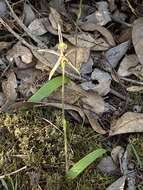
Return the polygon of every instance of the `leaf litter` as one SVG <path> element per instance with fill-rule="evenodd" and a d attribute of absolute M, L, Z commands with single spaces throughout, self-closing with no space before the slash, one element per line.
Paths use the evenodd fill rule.
<path fill-rule="evenodd" d="M 65 68 L 65 74 L 71 81 L 65 85 L 65 108 L 66 112 L 72 115 L 72 120 L 80 117 L 83 122 L 90 124 L 94 132 L 104 136 L 109 135 L 110 139 L 118 137 L 128 139 L 128 135 L 132 133 L 143 133 L 142 105 L 140 101 L 136 103 L 132 98 L 135 93 L 140 97 L 143 89 L 143 65 L 143 38 L 142 34 L 143 22 L 142 14 L 138 14 L 139 11 L 136 0 L 133 4 L 136 8 L 133 12 L 132 2 L 127 1 L 127 5 L 124 1 L 120 0 L 120 4 L 113 0 L 84 3 L 81 6 L 81 12 L 79 15 L 80 9 L 79 5 L 70 1 L 59 1 L 51 0 L 48 6 L 48 11 L 44 13 L 45 10 L 37 6 L 37 4 L 32 2 L 14 4 L 14 10 L 17 10 L 16 14 L 7 0 L 0 2 L 1 29 L 10 35 L 6 37 L 2 35 L 0 43 L 0 75 L 1 79 L 0 102 L 1 112 L 13 112 L 13 109 L 19 107 L 23 104 L 48 80 L 49 73 L 58 59 L 58 24 L 60 24 L 64 40 L 67 45 L 66 58 L 80 71 L 80 76 L 72 69 L 67 65 Z M 130 185 L 134 188 L 137 175 L 133 169 L 130 175 L 129 166 L 129 151 L 120 146 L 115 146 L 111 152 L 111 156 L 105 156 L 97 167 L 103 172 L 113 175 L 113 173 L 120 170 L 117 181 L 105 189 L 130 189 Z M 62 108 L 61 99 L 61 86 L 49 96 L 41 99 L 40 104 L 34 106 Z M 134 105 L 141 107 L 139 114 L 134 112 Z M 126 37 L 125 31 L 132 31 L 132 36 Z M 23 7 L 18 12 L 18 4 Z M 60 67 L 57 71 L 58 76 L 61 72 Z M 138 18 L 134 16 L 137 11 Z M 100 58 L 96 60 L 96 55 Z M 125 183 L 129 186 L 126 188 Z M 39 51 L 44 49 L 46 51 Z M 40 2 L 44 5 L 43 1 Z"/>

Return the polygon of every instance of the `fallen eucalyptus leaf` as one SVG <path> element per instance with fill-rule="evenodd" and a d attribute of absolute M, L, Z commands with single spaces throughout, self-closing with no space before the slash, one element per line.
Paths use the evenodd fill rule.
<path fill-rule="evenodd" d="M 128 76 L 130 76 L 132 73 L 133 72 L 129 69 L 132 68 L 136 68 L 134 67 L 138 65 L 138 59 L 136 55 L 134 54 L 131 55 L 128 55 L 124 57 L 124 58 L 121 62 L 118 70 L 118 74 L 123 77 Z"/>
<path fill-rule="evenodd" d="M 55 9 L 51 7 L 50 8 L 49 20 L 53 28 L 57 30 L 58 29 L 58 25 L 59 23 L 62 29 L 63 27 L 63 23 L 62 19 L 60 15 L 56 10 L 57 9 Z"/>
<path fill-rule="evenodd" d="M 85 115 L 86 115 L 91 126 L 97 133 L 102 134 L 106 134 L 106 132 L 100 125 L 95 115 L 95 114 L 90 111 L 86 110 L 84 110 Z"/>
<path fill-rule="evenodd" d="M 76 84 L 72 82 L 69 82 L 69 83 L 65 85 L 64 96 L 64 102 L 69 104 L 73 104 L 77 102 L 83 95 L 84 97 L 84 94 Z M 49 100 L 61 101 L 62 97 L 62 88 L 58 88 L 56 91 L 51 94 L 52 95 L 48 97 L 48 101 Z"/>
<path fill-rule="evenodd" d="M 121 177 L 113 183 L 108 187 L 107 186 L 106 190 L 124 190 L 126 178 L 127 177 L 123 176 Z"/>
<path fill-rule="evenodd" d="M 106 79 L 104 75 L 102 79 L 102 74 L 101 76 L 99 72 L 97 75 L 94 75 L 97 77 L 91 80 L 93 81 L 85 82 L 81 83 L 80 85 L 82 88 L 83 89 L 86 91 L 90 91 L 90 90 L 98 93 L 99 95 L 103 96 L 109 93 L 111 89 L 110 90 L 111 79 L 110 74 L 108 77 L 108 74 Z M 97 83 L 99 84 L 94 84 L 94 80 L 99 82 Z M 93 73 L 95 74 L 95 72 Z M 104 74 L 104 71 L 103 72 Z"/>
<path fill-rule="evenodd" d="M 143 63 L 143 33 L 142 35 L 143 27 L 143 17 L 142 17 L 138 18 L 138 19 L 134 21 L 133 26 L 132 35 L 132 39 L 135 50 L 139 60 L 142 65 Z"/>
<path fill-rule="evenodd" d="M 130 44 L 130 41 L 126 41 L 126 42 L 120 44 L 115 47 L 112 48 L 108 50 L 105 54 L 105 65 L 106 69 L 111 70 L 111 68 L 115 68 L 119 62 L 122 57 L 124 56 L 128 49 Z"/>
<path fill-rule="evenodd" d="M 5 100 L 4 94 L 1 92 L 0 93 L 0 106 L 2 106 L 4 104 Z"/>
<path fill-rule="evenodd" d="M 40 36 L 48 32 L 47 31 L 47 30 L 43 23 L 47 23 L 47 19 L 49 18 L 42 18 L 38 19 L 34 19 L 30 24 L 28 27 L 29 30 L 33 35 Z"/>
<path fill-rule="evenodd" d="M 85 21 L 80 20 L 79 23 L 81 24 L 86 23 L 84 24 L 92 23 L 96 24 L 101 25 L 101 26 L 107 24 L 110 20 L 111 22 L 110 12 L 109 14 L 108 6 L 107 2 L 103 1 L 99 2 L 96 3 L 97 9 L 98 10 L 93 13 L 83 18 L 83 20 L 87 20 Z"/>
<path fill-rule="evenodd" d="M 7 7 L 5 1 L 1 0 L 0 3 L 0 17 L 5 16 L 6 16 L 6 15 L 8 12 Z"/>
<path fill-rule="evenodd" d="M 55 0 L 53 0 L 49 2 L 50 7 L 54 8 L 54 9 L 64 15 L 66 14 L 65 4 L 65 0 L 57 0 L 59 1 Z"/>
<path fill-rule="evenodd" d="M 1 110 L 2 111 L 8 111 L 10 105 L 16 100 L 17 96 L 16 87 L 17 89 L 17 82 L 16 77 L 14 72 L 11 72 L 8 77 L 7 80 L 3 81 L 2 84 L 2 89 L 6 99 L 5 103 L 2 105 Z"/>
<path fill-rule="evenodd" d="M 92 72 L 92 68 L 94 63 L 92 58 L 90 56 L 87 62 L 82 64 L 80 68 L 80 74 L 83 76 L 87 74 L 90 74 Z"/>
<path fill-rule="evenodd" d="M 95 92 L 86 92 L 86 97 L 81 98 L 81 103 L 82 101 L 83 108 L 90 110 L 93 112 L 97 113 L 98 114 L 103 113 L 105 110 L 105 103 L 102 97 Z"/>
<path fill-rule="evenodd" d="M 117 120 L 115 124 L 111 126 L 110 132 L 110 136 L 121 134 L 130 133 L 134 133 L 143 132 L 143 114 L 141 113 L 127 112 Z"/>
<path fill-rule="evenodd" d="M 64 109 L 67 110 L 72 110 L 78 112 L 78 113 L 81 117 L 84 121 L 85 119 L 85 115 L 82 109 L 81 109 L 77 106 L 72 105 L 68 104 L 64 104 Z M 60 103 L 50 102 L 46 103 L 48 102 L 42 102 L 39 106 L 38 104 L 34 106 L 37 107 L 44 107 L 49 106 L 58 108 L 62 109 L 62 104 Z M 30 103 L 29 101 L 28 103 Z"/>
<path fill-rule="evenodd" d="M 136 171 L 133 171 L 128 173 L 128 179 L 127 177 L 128 181 L 128 185 L 127 190 L 136 190 L 136 174 L 137 176 Z"/>
<path fill-rule="evenodd" d="M 23 21 L 26 26 L 28 26 L 35 18 L 36 17 L 34 12 L 29 4 L 24 3 L 24 10 L 23 11 L 24 21 Z"/>
<path fill-rule="evenodd" d="M 5 94 L 7 100 L 16 100 L 17 94 L 15 89 L 17 88 L 17 82 L 16 77 L 14 72 L 11 72 L 8 76 L 7 80 L 3 81 L 2 84 L 3 93 Z"/>
<path fill-rule="evenodd" d="M 90 49 L 88 48 L 73 48 L 69 50 L 69 54 L 67 51 L 68 56 L 67 54 L 67 57 L 75 67 L 76 67 L 79 71 L 83 63 L 85 63 L 88 61 L 90 54 Z"/>
<path fill-rule="evenodd" d="M 84 48 L 92 48 L 92 50 L 97 51 L 103 51 L 109 49 L 110 45 L 102 38 L 98 38 L 96 39 L 89 33 L 79 33 L 75 34 L 70 34 L 72 35 L 63 34 L 64 37 L 71 43 L 77 47 Z"/>
<path fill-rule="evenodd" d="M 74 35 L 70 35 L 64 34 L 63 35 L 69 42 L 78 47 L 85 48 L 90 48 L 94 46 L 95 44 L 95 39 L 88 33 L 78 33 Z"/>
<path fill-rule="evenodd" d="M 111 175 L 116 174 L 118 171 L 117 167 L 110 156 L 109 156 L 102 158 L 102 159 L 97 166 L 98 169 L 103 173 Z"/>
<path fill-rule="evenodd" d="M 95 86 L 94 91 L 98 92 L 99 94 L 103 96 L 109 93 L 110 92 L 111 76 L 109 75 L 110 74 L 99 69 L 94 69 L 94 70 L 91 75 L 92 82 L 93 81 L 95 80 L 98 81 L 98 84 Z"/>
<path fill-rule="evenodd" d="M 105 38 L 109 45 L 110 43 L 111 46 L 115 46 L 116 45 L 113 37 L 111 33 L 112 32 L 109 32 L 106 28 L 99 25 L 98 25 L 91 23 L 84 23 L 84 24 L 80 26 L 84 31 L 97 31 Z"/>

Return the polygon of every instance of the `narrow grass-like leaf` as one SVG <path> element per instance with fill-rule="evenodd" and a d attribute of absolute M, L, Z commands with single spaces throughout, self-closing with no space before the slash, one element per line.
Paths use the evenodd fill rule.
<path fill-rule="evenodd" d="M 90 153 L 80 160 L 75 164 L 74 165 L 67 173 L 67 178 L 69 179 L 73 179 L 77 177 L 80 173 L 84 171 L 84 169 L 85 169 L 93 162 L 98 158 L 102 156 L 105 152 L 106 154 L 106 150 L 101 148 L 99 149 L 98 149 Z"/>
<path fill-rule="evenodd" d="M 51 94 L 58 88 L 61 86 L 62 86 L 62 76 L 58 76 L 60 77 L 56 77 L 52 79 L 51 80 L 46 82 L 35 94 L 28 99 L 28 102 L 40 102 L 43 98 L 47 97 Z M 70 80 L 67 78 L 65 78 L 64 83 L 68 83 Z"/>

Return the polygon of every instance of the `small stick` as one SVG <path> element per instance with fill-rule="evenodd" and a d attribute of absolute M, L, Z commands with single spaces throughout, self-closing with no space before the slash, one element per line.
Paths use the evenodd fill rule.
<path fill-rule="evenodd" d="M 1 176 L 0 175 L 0 179 L 2 179 L 6 177 L 10 176 L 19 172 L 26 169 L 28 167 L 26 166 L 23 167 L 13 172 L 6 174 L 5 174 Z"/>
<path fill-rule="evenodd" d="M 42 119 L 51 125 L 61 133 L 63 134 L 63 133 L 57 126 L 47 119 L 46 118 L 42 118 Z"/>
<path fill-rule="evenodd" d="M 120 79 L 134 84 L 141 85 L 143 85 L 143 81 L 139 81 L 127 78 L 123 77 Z"/>

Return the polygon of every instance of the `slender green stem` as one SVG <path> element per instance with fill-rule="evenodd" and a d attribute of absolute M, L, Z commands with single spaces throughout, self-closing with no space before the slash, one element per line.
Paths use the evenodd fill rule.
<path fill-rule="evenodd" d="M 65 115 L 64 100 L 64 93 L 65 95 L 64 91 L 64 87 L 65 75 L 65 64 L 63 60 L 63 63 L 61 59 L 62 73 L 62 119 L 64 134 L 64 142 L 65 156 L 65 164 L 66 172 L 67 172 L 69 168 L 68 161 L 68 149 L 67 134 L 67 129 Z"/>

